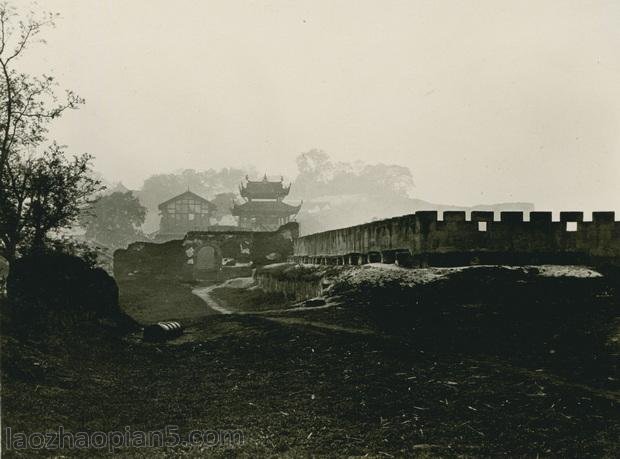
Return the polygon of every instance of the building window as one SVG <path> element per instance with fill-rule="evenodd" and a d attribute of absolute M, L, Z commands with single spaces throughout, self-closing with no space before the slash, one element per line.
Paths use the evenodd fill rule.
<path fill-rule="evenodd" d="M 188 216 L 189 220 L 192 221 L 194 220 L 195 216 L 195 214 L 191 213 L 189 213 Z"/>
<path fill-rule="evenodd" d="M 479 221 L 481 222 L 478 222 L 478 231 L 482 232 L 486 232 L 487 230 L 487 222 L 483 221 Z"/>
<path fill-rule="evenodd" d="M 566 222 L 566 231 L 569 232 L 576 232 L 578 228 L 578 223 L 573 221 L 568 221 L 570 222 Z"/>

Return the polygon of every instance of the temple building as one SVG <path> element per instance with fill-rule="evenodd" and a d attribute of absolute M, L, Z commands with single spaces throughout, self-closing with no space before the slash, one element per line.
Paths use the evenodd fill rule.
<path fill-rule="evenodd" d="M 210 225 L 213 224 L 217 207 L 211 202 L 188 190 L 185 192 L 162 203 L 158 206 L 161 215 L 160 228 L 156 238 L 159 241 L 183 238 L 188 231 L 196 231 L 207 230 Z"/>
<path fill-rule="evenodd" d="M 265 173 L 264 179 L 257 181 L 250 181 L 246 175 L 247 184 L 240 186 L 240 195 L 247 201 L 239 205 L 235 203 L 232 210 L 232 214 L 239 217 L 239 226 L 256 231 L 273 231 L 277 229 L 282 225 L 290 221 L 299 212 L 301 205 L 295 206 L 284 203 L 283 200 L 289 193 L 290 189 L 290 185 L 284 186 L 282 177 L 280 181 L 269 181 Z"/>

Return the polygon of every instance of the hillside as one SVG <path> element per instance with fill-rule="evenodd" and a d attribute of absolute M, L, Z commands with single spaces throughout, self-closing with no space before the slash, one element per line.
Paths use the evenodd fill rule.
<path fill-rule="evenodd" d="M 388 199 L 381 194 L 359 193 L 357 194 L 329 195 L 304 199 L 302 208 L 296 219 L 300 224 L 301 235 L 310 234 L 364 223 L 369 221 L 413 213 L 422 210 L 436 210 L 441 212 L 449 210 L 467 211 L 478 210 L 499 212 L 504 211 L 534 211 L 534 204 L 521 202 L 482 204 L 469 207 L 434 203 L 401 195 L 394 195 Z"/>

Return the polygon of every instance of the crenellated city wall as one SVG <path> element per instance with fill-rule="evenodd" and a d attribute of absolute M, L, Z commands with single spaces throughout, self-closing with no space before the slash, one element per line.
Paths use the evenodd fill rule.
<path fill-rule="evenodd" d="M 571 264 L 605 264 L 620 265 L 620 222 L 616 221 L 614 212 L 593 212 L 591 221 L 584 221 L 583 212 L 560 212 L 558 221 L 553 221 L 551 212 L 529 212 L 529 220 L 525 222 L 523 212 L 501 212 L 497 220 L 492 212 L 472 211 L 468 219 L 462 211 L 446 211 L 440 220 L 436 211 L 420 211 L 416 213 L 301 237 L 294 241 L 293 261 L 311 263 L 338 264 L 363 264 L 369 262 L 379 262 L 418 266 L 447 266 L 477 264 L 537 264 L 548 263 Z"/>

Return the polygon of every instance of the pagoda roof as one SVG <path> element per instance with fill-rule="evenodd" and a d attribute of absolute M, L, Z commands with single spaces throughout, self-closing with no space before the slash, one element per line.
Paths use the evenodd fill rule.
<path fill-rule="evenodd" d="M 178 200 L 186 198 L 192 198 L 208 205 L 211 209 L 215 209 L 217 206 L 206 199 L 188 190 L 185 192 L 171 198 L 165 201 L 158 205 L 158 208 L 161 209 L 167 205 Z"/>
<path fill-rule="evenodd" d="M 268 181 L 266 174 L 263 179 L 258 181 L 250 181 L 246 175 L 247 184 L 240 186 L 240 194 L 242 197 L 254 199 L 273 199 L 287 196 L 290 190 L 290 183 L 288 186 L 284 186 L 282 178 L 280 181 Z"/>
<path fill-rule="evenodd" d="M 274 201 L 249 201 L 239 205 L 235 203 L 231 210 L 233 215 L 237 216 L 242 215 L 268 215 L 287 216 L 298 213 L 301 207 L 301 204 L 297 206 L 290 205 L 282 202 Z"/>

